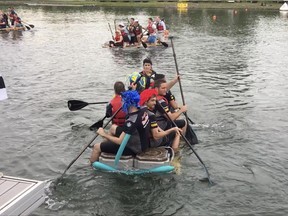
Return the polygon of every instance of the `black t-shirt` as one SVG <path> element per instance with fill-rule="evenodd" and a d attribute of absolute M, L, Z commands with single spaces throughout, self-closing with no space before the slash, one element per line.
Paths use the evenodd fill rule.
<path fill-rule="evenodd" d="M 128 114 L 124 125 L 124 132 L 127 134 L 131 135 L 131 136 L 127 144 L 127 148 L 128 147 L 136 154 L 141 152 L 148 148 L 150 146 L 149 135 L 150 130 L 149 117 L 147 111 L 147 107 L 141 107 L 138 111 L 131 113 Z"/>

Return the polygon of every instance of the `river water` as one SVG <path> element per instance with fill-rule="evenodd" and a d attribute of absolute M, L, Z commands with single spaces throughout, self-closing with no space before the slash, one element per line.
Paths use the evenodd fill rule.
<path fill-rule="evenodd" d="M 46 181 L 46 201 L 32 215 L 213 215 L 287 215 L 288 169 L 288 150 L 287 146 L 288 130 L 288 86 L 287 63 L 288 15 L 277 11 L 237 10 L 196 10 L 180 11 L 170 8 L 148 9 L 37 7 L 18 7 L 17 12 L 24 20 L 36 26 L 31 31 L 0 33 L 0 71 L 5 81 L 9 99 L 0 102 L 0 132 L 1 138 L 0 171 L 7 175 Z M 196 157 L 186 145 L 181 150 L 181 169 L 177 174 L 161 175 L 135 176 L 114 175 L 93 171 L 87 164 L 92 150 L 87 149 L 66 173 L 62 183 L 54 187 L 56 180 L 72 161 L 96 134 L 88 129 L 90 125 L 104 116 L 104 105 L 90 105 L 76 112 L 68 111 L 67 100 L 78 99 L 88 102 L 108 101 L 113 96 L 113 83 L 118 80 L 125 81 L 128 74 L 142 69 L 142 59 L 149 57 L 153 60 L 153 69 L 160 73 L 165 73 L 168 79 L 175 77 L 176 71 L 171 47 L 148 48 L 117 50 L 104 49 L 101 45 L 111 38 L 108 23 L 114 28 L 114 20 L 124 20 L 128 17 L 136 17 L 142 24 L 149 17 L 158 15 L 165 18 L 171 30 L 186 103 L 189 107 L 189 116 L 196 124 L 194 128 L 201 143 L 194 148 L 207 167 L 215 186 L 199 181 L 206 173 Z M 180 104 L 181 102 L 179 87 L 177 84 L 172 90 Z M 213 21 L 212 15 L 216 15 L 217 19 Z"/>

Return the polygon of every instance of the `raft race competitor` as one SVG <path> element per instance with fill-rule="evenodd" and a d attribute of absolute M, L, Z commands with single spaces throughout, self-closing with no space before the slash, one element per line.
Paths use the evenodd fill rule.
<path fill-rule="evenodd" d="M 135 155 L 142 152 L 147 149 L 150 145 L 149 137 L 150 127 L 149 122 L 149 118 L 146 107 L 140 108 L 139 103 L 140 97 L 137 91 L 133 90 L 130 90 L 122 93 L 122 100 L 123 104 L 122 107 L 123 111 L 127 114 L 126 119 L 124 125 L 123 131 L 119 137 L 116 137 L 105 132 L 103 128 L 99 128 L 96 132 L 104 138 L 105 138 L 105 141 L 95 144 L 93 148 L 92 154 L 90 160 L 91 164 L 99 159 L 101 152 L 116 154 L 118 152 L 120 145 L 124 145 L 123 155 Z"/>
<path fill-rule="evenodd" d="M 117 27 L 117 29 L 115 25 L 116 34 L 114 38 L 109 22 L 108 24 L 112 35 L 113 41 L 109 41 L 108 45 L 104 43 L 103 47 L 119 47 L 123 48 L 128 47 L 135 47 L 139 48 L 141 44 L 145 49 L 148 46 L 156 46 L 160 45 L 165 47 L 169 47 L 168 46 L 167 42 L 169 34 L 169 30 L 167 30 L 166 25 L 164 19 L 160 19 L 157 15 L 154 22 L 153 18 L 148 18 L 148 23 L 146 27 L 142 27 L 137 19 L 131 18 L 129 19 L 129 23 L 125 26 L 124 22 L 120 22 Z M 120 38 L 119 31 L 122 33 Z"/>

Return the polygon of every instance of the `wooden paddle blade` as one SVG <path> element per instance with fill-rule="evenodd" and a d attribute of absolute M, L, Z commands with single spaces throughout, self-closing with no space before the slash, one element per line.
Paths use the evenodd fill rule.
<path fill-rule="evenodd" d="M 79 110 L 87 106 L 89 104 L 83 101 L 75 100 L 69 100 L 68 103 L 68 107 L 70 111 L 74 111 Z"/>
<path fill-rule="evenodd" d="M 102 119 L 98 121 L 89 127 L 90 130 L 94 131 L 100 128 L 101 126 L 102 128 L 104 123 L 103 119 Z"/>
<path fill-rule="evenodd" d="M 185 136 L 188 141 L 193 145 L 200 143 L 198 141 L 198 139 L 190 124 L 189 125 L 188 123 L 186 132 Z"/>
<path fill-rule="evenodd" d="M 147 48 L 147 44 L 145 42 L 141 41 L 144 48 L 146 49 Z"/>

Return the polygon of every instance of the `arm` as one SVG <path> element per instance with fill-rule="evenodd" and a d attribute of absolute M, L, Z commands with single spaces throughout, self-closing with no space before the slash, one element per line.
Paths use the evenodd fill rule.
<path fill-rule="evenodd" d="M 172 80 L 169 82 L 167 82 L 167 90 L 169 90 L 177 83 L 180 78 L 180 75 L 176 75 L 173 80 Z"/>
<path fill-rule="evenodd" d="M 172 113 L 170 112 L 171 111 L 167 112 L 168 115 L 173 121 L 177 119 L 182 113 L 187 112 L 187 105 L 185 105 L 180 108 L 179 109 L 177 112 Z"/>
<path fill-rule="evenodd" d="M 155 140 L 157 140 L 163 137 L 168 135 L 173 132 L 176 132 L 180 130 L 180 131 L 182 130 L 176 127 L 174 127 L 164 131 L 165 130 L 163 130 L 159 127 L 157 128 L 155 128 L 151 129 L 152 135 Z"/>
<path fill-rule="evenodd" d="M 125 132 L 122 132 L 120 136 L 118 137 L 113 136 L 105 132 L 103 128 L 102 127 L 98 129 L 97 132 L 98 134 L 104 138 L 108 139 L 108 140 L 112 141 L 112 142 L 117 144 L 120 145 L 124 138 L 125 134 Z"/>

